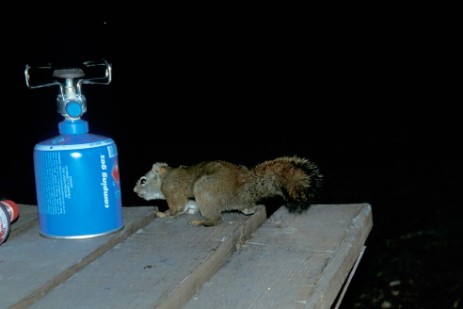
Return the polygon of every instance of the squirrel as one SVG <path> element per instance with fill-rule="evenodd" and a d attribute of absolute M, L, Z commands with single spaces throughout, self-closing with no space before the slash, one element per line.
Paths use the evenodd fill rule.
<path fill-rule="evenodd" d="M 305 158 L 297 156 L 284 156 L 258 164 L 252 168 L 220 160 L 206 161 L 195 165 L 174 167 L 162 162 L 153 163 L 151 170 L 138 179 L 133 190 L 140 197 L 146 200 L 165 199 L 168 207 L 167 211 L 157 213 L 157 217 L 173 217 L 186 213 L 193 214 L 199 211 L 204 220 L 191 220 L 189 224 L 195 226 L 213 226 L 222 223 L 221 213 L 227 211 L 239 211 L 246 215 L 251 215 L 257 211 L 257 204 L 260 200 L 276 196 L 281 196 L 290 212 L 301 212 L 308 208 L 321 185 L 323 177 L 317 165 Z"/>

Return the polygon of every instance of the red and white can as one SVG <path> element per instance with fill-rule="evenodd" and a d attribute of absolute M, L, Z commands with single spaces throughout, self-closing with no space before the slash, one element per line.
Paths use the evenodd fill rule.
<path fill-rule="evenodd" d="M 0 245 L 7 240 L 10 232 L 11 227 L 11 223 L 12 223 L 18 218 L 19 214 L 19 209 L 15 202 L 11 200 L 0 200 Z"/>

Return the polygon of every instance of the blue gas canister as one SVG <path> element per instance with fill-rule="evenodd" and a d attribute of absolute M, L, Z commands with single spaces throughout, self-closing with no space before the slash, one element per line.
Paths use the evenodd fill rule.
<path fill-rule="evenodd" d="M 81 84 L 109 84 L 111 80 L 111 65 L 105 61 L 103 62 L 84 62 L 81 68 L 54 69 L 52 75 L 53 81 L 48 83 L 36 85 L 30 84 L 30 73 L 32 68 L 27 65 L 25 70 L 26 84 L 29 88 L 36 88 L 45 86 L 58 85 L 60 90 L 57 99 L 58 111 L 65 119 L 58 124 L 59 135 L 35 144 L 33 154 L 38 210 L 39 228 L 42 236 L 53 238 L 90 238 L 115 232 L 123 229 L 123 222 L 120 181 L 117 146 L 112 138 L 89 133 L 89 123 L 80 117 L 86 112 L 86 98 L 81 92 Z M 87 78 L 84 69 L 103 65 L 105 69 L 104 76 Z"/>

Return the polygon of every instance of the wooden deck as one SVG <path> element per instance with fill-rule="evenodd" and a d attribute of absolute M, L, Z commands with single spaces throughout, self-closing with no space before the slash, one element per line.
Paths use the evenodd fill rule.
<path fill-rule="evenodd" d="M 36 207 L 32 205 L 20 205 L 20 218 L 13 224 L 9 239 L 0 246 L 0 308 L 171 308 L 336 308 L 365 248 L 364 244 L 373 225 L 371 206 L 366 204 L 340 204 L 314 205 L 304 214 L 291 214 L 283 206 L 267 220 L 263 205 L 254 215 L 248 216 L 237 213 L 224 213 L 224 223 L 215 227 L 192 227 L 186 223 L 196 215 L 184 215 L 174 219 L 156 218 L 154 207 L 124 207 L 124 229 L 115 233 L 88 239 L 52 239 L 39 236 Z"/>

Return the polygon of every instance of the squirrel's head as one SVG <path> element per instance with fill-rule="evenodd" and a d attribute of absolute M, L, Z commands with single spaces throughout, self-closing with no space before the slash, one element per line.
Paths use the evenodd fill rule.
<path fill-rule="evenodd" d="M 161 191 L 162 177 L 170 168 L 166 163 L 157 162 L 159 163 L 154 163 L 151 170 L 143 176 L 138 179 L 134 188 L 134 192 L 140 197 L 146 200 L 165 199 L 165 198 Z"/>

